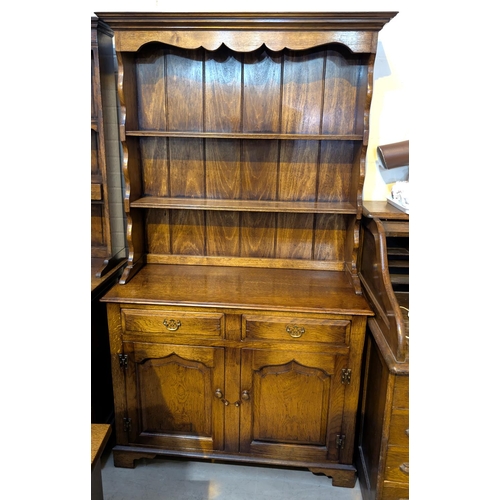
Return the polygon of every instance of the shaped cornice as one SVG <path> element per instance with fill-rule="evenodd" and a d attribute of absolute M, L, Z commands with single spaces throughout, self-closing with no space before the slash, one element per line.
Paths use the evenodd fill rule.
<path fill-rule="evenodd" d="M 117 51 L 137 51 L 143 44 L 151 42 L 159 42 L 187 49 L 196 49 L 201 47 L 213 51 L 224 45 L 237 52 L 248 52 L 256 50 L 264 45 L 274 52 L 287 48 L 293 50 L 302 50 L 331 43 L 341 43 L 354 52 L 376 52 L 378 31 L 398 13 L 394 12 L 351 12 L 329 13 L 160 13 L 115 12 L 117 13 L 95 13 L 115 32 L 115 43 Z"/>

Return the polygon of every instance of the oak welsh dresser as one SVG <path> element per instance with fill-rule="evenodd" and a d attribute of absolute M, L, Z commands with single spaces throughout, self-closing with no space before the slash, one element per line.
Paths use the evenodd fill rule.
<path fill-rule="evenodd" d="M 367 319 L 373 313 L 362 292 L 357 267 L 365 161 L 378 31 L 397 14 L 393 12 L 345 13 L 96 13 L 114 32 L 117 55 L 126 215 L 129 256 L 122 278 L 105 296 L 108 314 L 116 420 L 115 466 L 132 467 L 138 457 L 172 456 L 302 467 L 330 476 L 335 486 L 353 487 L 357 476 L 353 458 L 362 354 Z"/>

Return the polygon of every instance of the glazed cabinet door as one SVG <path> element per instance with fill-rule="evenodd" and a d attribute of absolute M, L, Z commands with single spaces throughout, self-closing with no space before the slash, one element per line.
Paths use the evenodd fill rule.
<path fill-rule="evenodd" d="M 127 367 L 125 371 L 125 380 L 128 420 L 128 444 L 145 445 L 174 450 L 187 450 L 210 451 L 223 449 L 223 407 L 216 397 L 216 391 L 224 385 L 224 352 L 223 348 L 184 346 L 154 343 L 124 342 L 123 346 L 127 359 Z"/>
<path fill-rule="evenodd" d="M 336 445 L 337 435 L 341 435 L 344 401 L 344 387 L 341 382 L 342 368 L 346 366 L 348 356 L 331 353 L 314 353 L 294 351 L 273 351 L 243 348 L 242 353 L 240 451 L 270 458 L 303 461 L 339 461 L 339 451 Z"/>

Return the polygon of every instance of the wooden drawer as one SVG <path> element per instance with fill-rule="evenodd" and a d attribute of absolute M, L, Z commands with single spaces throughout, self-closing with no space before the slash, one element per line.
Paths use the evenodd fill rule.
<path fill-rule="evenodd" d="M 388 482 L 384 484 L 382 497 L 381 500 L 409 500 L 409 487 L 402 486 L 398 484 L 396 485 Z"/>
<path fill-rule="evenodd" d="M 408 410 L 393 410 L 391 418 L 389 433 L 389 438 L 388 442 L 389 446 L 408 447 L 409 445 L 409 414 Z"/>
<path fill-rule="evenodd" d="M 387 453 L 386 459 L 385 476 L 385 480 L 405 483 L 409 483 L 409 448 L 389 447 Z"/>
<path fill-rule="evenodd" d="M 350 331 L 351 321 L 342 319 L 322 319 L 273 316 L 247 315 L 243 315 L 242 320 L 243 337 L 248 339 L 289 341 L 330 343 L 341 344 L 349 344 L 350 338 Z"/>
<path fill-rule="evenodd" d="M 122 309 L 122 327 L 124 333 L 138 332 L 158 334 L 170 334 L 178 336 L 183 335 L 192 335 L 210 337 L 220 337 L 224 329 L 224 314 L 220 313 L 190 312 L 165 310 Z"/>
<path fill-rule="evenodd" d="M 91 186 L 91 200 L 95 200 L 97 201 L 102 200 L 102 184 L 92 183 Z"/>
<path fill-rule="evenodd" d="M 396 376 L 395 381 L 393 397 L 393 408 L 409 409 L 409 376 Z"/>

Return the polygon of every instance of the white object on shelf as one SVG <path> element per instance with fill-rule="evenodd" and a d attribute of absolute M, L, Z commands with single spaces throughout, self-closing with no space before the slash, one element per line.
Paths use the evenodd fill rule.
<path fill-rule="evenodd" d="M 409 214 L 409 181 L 397 181 L 391 189 L 391 194 L 386 198 L 389 203 L 405 213 Z"/>

